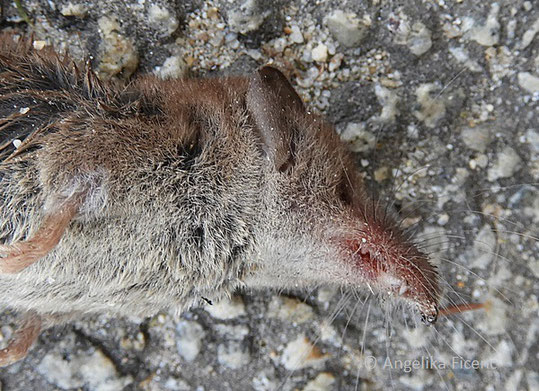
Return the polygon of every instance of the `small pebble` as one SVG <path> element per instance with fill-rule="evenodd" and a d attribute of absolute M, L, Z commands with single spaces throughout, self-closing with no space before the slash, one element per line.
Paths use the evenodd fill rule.
<path fill-rule="evenodd" d="M 217 348 L 217 359 L 220 364 L 226 367 L 233 369 L 237 369 L 241 368 L 246 365 L 250 362 L 250 356 L 247 349 L 244 348 L 242 343 L 237 341 L 232 341 L 226 344 L 220 344 Z"/>
<path fill-rule="evenodd" d="M 36 50 L 42 50 L 46 45 L 46 41 L 41 40 L 37 40 L 33 42 L 33 48 Z"/>
<path fill-rule="evenodd" d="M 375 170 L 374 175 L 374 180 L 379 183 L 389 178 L 390 173 L 390 169 L 388 167 L 384 166 Z"/>
<path fill-rule="evenodd" d="M 60 13 L 64 16 L 69 16 L 84 17 L 86 14 L 87 10 L 84 4 L 74 4 L 70 2 L 69 3 L 61 7 Z"/>
<path fill-rule="evenodd" d="M 232 31 L 244 34 L 258 29 L 263 23 L 266 18 L 272 13 L 272 7 L 260 7 L 257 0 L 247 0 L 238 5 L 234 4 L 234 7 L 227 11 L 228 23 Z"/>
<path fill-rule="evenodd" d="M 188 69 L 187 65 L 180 56 L 171 56 L 166 59 L 162 66 L 155 67 L 154 73 L 162 79 L 172 79 L 185 77 L 187 75 Z"/>
<path fill-rule="evenodd" d="M 500 30 L 500 24 L 497 19 L 498 14 L 500 7 L 497 3 L 493 3 L 491 9 L 491 10 L 484 24 L 480 26 L 476 27 L 472 29 L 470 37 L 474 40 L 481 45 L 486 46 L 492 46 L 497 44 L 499 40 Z"/>
<path fill-rule="evenodd" d="M 346 13 L 341 10 L 335 10 L 324 20 L 330 32 L 340 44 L 346 47 L 357 47 L 366 35 L 367 31 L 367 26 L 358 19 L 356 14 L 352 13 Z"/>
<path fill-rule="evenodd" d="M 177 334 L 177 339 L 176 344 L 178 352 L 186 361 L 191 362 L 197 357 L 202 347 L 202 341 L 206 334 L 201 325 L 194 321 L 181 320 L 176 326 Z"/>
<path fill-rule="evenodd" d="M 512 147 L 506 147 L 499 153 L 495 161 L 488 170 L 487 175 L 487 179 L 491 182 L 501 178 L 507 178 L 512 176 L 518 169 L 520 165 L 521 161 L 519 156 Z"/>
<path fill-rule="evenodd" d="M 76 388 L 84 388 L 90 391 L 121 390 L 134 382 L 131 376 L 120 377 L 112 361 L 99 350 L 92 352 L 84 352 L 72 355 L 65 359 L 61 354 L 52 352 L 45 355 L 37 367 L 37 371 L 51 384 L 65 390 Z"/>
<path fill-rule="evenodd" d="M 290 37 L 291 41 L 295 43 L 300 44 L 304 42 L 304 38 L 298 26 L 297 25 L 293 25 L 291 28 L 291 32 Z"/>
<path fill-rule="evenodd" d="M 539 30 L 539 18 L 537 18 L 533 24 L 529 29 L 524 32 L 520 46 L 521 49 L 524 49 L 528 47 L 531 43 Z"/>
<path fill-rule="evenodd" d="M 215 324 L 213 328 L 218 334 L 222 336 L 228 340 L 241 340 L 245 338 L 249 333 L 249 328 L 244 325 L 235 325 L 219 324 Z"/>
<path fill-rule="evenodd" d="M 439 88 L 433 83 L 426 83 L 419 86 L 416 90 L 417 102 L 420 106 L 419 110 L 413 111 L 416 118 L 424 122 L 427 127 L 434 128 L 440 119 L 444 118 L 446 111 L 445 104 L 441 96 L 435 95 L 434 97 L 430 94 Z"/>
<path fill-rule="evenodd" d="M 327 60 L 328 56 L 328 50 L 327 46 L 321 43 L 311 50 L 312 59 L 317 62 L 324 62 Z"/>
<path fill-rule="evenodd" d="M 164 32 L 164 36 L 169 36 L 176 31 L 179 26 L 179 22 L 175 16 L 171 14 L 169 10 L 156 4 L 152 4 L 149 9 L 148 15 L 148 19 L 150 23 L 155 27 Z"/>
<path fill-rule="evenodd" d="M 138 65 L 138 54 L 131 39 L 126 37 L 119 32 L 121 28 L 115 16 L 111 15 L 101 17 L 98 21 L 99 31 L 102 38 L 102 42 L 100 46 L 101 53 L 102 53 L 98 68 L 98 73 L 101 78 L 108 79 L 121 73 L 124 78 L 128 78 L 136 69 Z"/>
<path fill-rule="evenodd" d="M 443 213 L 438 217 L 437 222 L 437 224 L 442 226 L 447 224 L 447 223 L 449 220 L 449 215 L 447 213 Z"/>
<path fill-rule="evenodd" d="M 224 299 L 211 305 L 207 304 L 204 308 L 213 318 L 220 319 L 232 319 L 246 314 L 245 307 L 242 297 L 235 296 L 231 299 Z"/>
<path fill-rule="evenodd" d="M 398 94 L 396 92 L 384 87 L 380 85 L 375 85 L 375 93 L 377 97 L 379 102 L 382 106 L 382 110 L 381 114 L 376 118 L 380 121 L 388 123 L 394 123 L 397 115 L 399 114 L 398 106 L 399 100 Z"/>
<path fill-rule="evenodd" d="M 527 91 L 531 93 L 534 93 L 539 92 L 539 77 L 535 76 L 528 72 L 521 72 L 519 73 L 518 74 L 518 83 L 520 87 Z"/>
<path fill-rule="evenodd" d="M 322 372 L 317 375 L 313 380 L 309 381 L 303 389 L 303 391 L 329 391 L 334 389 L 334 385 L 336 380 L 334 375 L 328 372 Z"/>
<path fill-rule="evenodd" d="M 469 148 L 476 151 L 480 152 L 484 152 L 492 140 L 493 133 L 488 125 L 484 126 L 481 126 L 469 128 L 469 127 L 462 129 L 461 133 L 461 137 L 465 145 Z"/>
<path fill-rule="evenodd" d="M 374 134 L 367 130 L 364 123 L 356 123 L 352 122 L 347 124 L 346 128 L 341 132 L 340 136 L 343 141 L 347 143 L 350 149 L 355 152 L 366 152 L 373 149 L 375 146 L 376 141 L 376 137 Z"/>
<path fill-rule="evenodd" d="M 298 323 L 305 323 L 314 317 L 314 313 L 313 308 L 297 299 L 279 296 L 274 296 L 269 304 L 267 314 L 271 317 L 275 317 L 289 322 Z"/>
<path fill-rule="evenodd" d="M 314 345 L 312 343 L 309 339 L 302 335 L 288 343 L 284 350 L 281 358 L 281 362 L 286 369 L 292 371 L 298 370 L 309 367 L 316 367 L 321 366 L 328 357 L 321 353 L 320 349 Z"/>
<path fill-rule="evenodd" d="M 190 391 L 193 389 L 192 388 L 188 383 L 181 379 L 173 377 L 169 377 L 164 383 L 164 386 L 167 391 Z M 156 387 L 156 391 L 158 390 Z"/>
<path fill-rule="evenodd" d="M 430 30 L 422 23 L 418 22 L 413 24 L 412 29 L 408 37 L 407 44 L 408 47 L 413 54 L 417 56 L 421 56 L 425 53 L 432 47 L 431 34 Z"/>

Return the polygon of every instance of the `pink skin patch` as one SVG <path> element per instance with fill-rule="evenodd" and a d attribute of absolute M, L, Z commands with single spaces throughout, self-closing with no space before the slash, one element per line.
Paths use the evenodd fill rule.
<path fill-rule="evenodd" d="M 415 305 L 421 316 L 422 321 L 428 325 L 434 324 L 438 318 L 439 296 L 438 275 L 434 266 L 430 264 L 426 255 L 421 252 L 412 244 L 396 238 L 391 232 L 385 231 L 376 226 L 368 226 L 352 238 L 338 241 L 346 256 L 347 262 L 351 262 L 354 269 L 358 270 L 362 282 L 374 287 L 381 292 Z"/>

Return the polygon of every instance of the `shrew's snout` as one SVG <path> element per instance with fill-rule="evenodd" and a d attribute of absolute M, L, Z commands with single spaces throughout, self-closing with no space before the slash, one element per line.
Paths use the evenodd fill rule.
<path fill-rule="evenodd" d="M 438 317 L 439 307 L 439 291 L 438 274 L 435 267 L 430 262 L 427 255 L 421 252 L 414 244 L 401 240 L 396 236 L 381 228 L 372 226 L 367 230 L 362 231 L 357 237 L 345 241 L 349 259 L 358 275 L 358 279 L 377 289 L 382 294 L 406 302 L 417 310 L 424 324 L 431 325 L 435 323 Z"/>

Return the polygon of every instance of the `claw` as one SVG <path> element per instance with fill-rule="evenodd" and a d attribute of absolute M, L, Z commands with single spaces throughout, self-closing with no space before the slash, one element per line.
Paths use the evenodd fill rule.
<path fill-rule="evenodd" d="M 432 306 L 431 308 L 424 310 L 420 310 L 421 320 L 424 324 L 428 326 L 432 325 L 436 323 L 438 317 L 439 311 L 437 306 Z"/>

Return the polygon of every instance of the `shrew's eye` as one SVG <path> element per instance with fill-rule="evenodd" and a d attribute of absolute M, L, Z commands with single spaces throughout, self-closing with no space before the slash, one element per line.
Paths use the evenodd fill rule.
<path fill-rule="evenodd" d="M 289 169 L 295 165 L 295 161 L 296 145 L 294 138 L 292 138 L 289 143 L 289 152 L 287 160 L 277 169 L 281 173 L 287 172 Z"/>
<path fill-rule="evenodd" d="M 346 205 L 351 205 L 353 202 L 353 189 L 350 183 L 350 179 L 347 176 L 345 171 L 342 176 L 340 181 L 336 189 L 337 197 Z"/>

